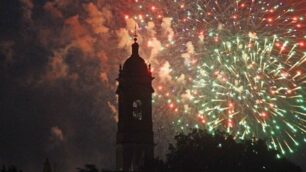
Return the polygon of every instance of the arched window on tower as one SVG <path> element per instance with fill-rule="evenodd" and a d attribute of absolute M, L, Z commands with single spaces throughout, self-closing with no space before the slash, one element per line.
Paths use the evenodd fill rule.
<path fill-rule="evenodd" d="M 141 100 L 137 99 L 138 100 L 133 101 L 133 112 L 132 114 L 134 119 L 141 120 L 142 120 L 142 104 Z"/>

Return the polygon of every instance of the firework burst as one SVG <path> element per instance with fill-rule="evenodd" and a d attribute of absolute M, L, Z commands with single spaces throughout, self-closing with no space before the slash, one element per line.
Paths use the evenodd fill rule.
<path fill-rule="evenodd" d="M 165 116 L 170 116 L 177 129 L 184 130 L 191 127 L 206 128 L 212 132 L 216 130 L 224 130 L 234 135 L 237 140 L 254 137 L 266 139 L 269 147 L 280 150 L 283 154 L 294 151 L 296 146 L 305 142 L 306 119 L 305 94 L 306 85 L 305 66 L 306 56 L 304 47 L 306 38 L 304 17 L 305 13 L 297 8 L 306 4 L 306 1 L 292 1 L 290 7 L 287 1 L 276 0 L 270 1 L 253 0 L 249 1 L 237 0 L 225 0 L 188 1 L 181 0 L 145 1 L 137 0 L 133 3 L 139 7 L 134 11 L 137 15 L 130 14 L 125 18 L 132 17 L 139 25 L 141 33 L 147 37 L 144 41 L 152 51 L 157 49 L 149 59 L 155 67 L 154 72 L 159 76 L 155 83 L 156 93 L 154 101 L 157 105 L 156 113 Z"/>

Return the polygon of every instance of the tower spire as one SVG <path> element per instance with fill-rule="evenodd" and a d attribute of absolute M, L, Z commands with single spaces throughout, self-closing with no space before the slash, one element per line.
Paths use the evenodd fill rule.
<path fill-rule="evenodd" d="M 133 37 L 134 35 L 134 43 L 132 45 L 132 56 L 137 57 L 139 56 L 138 53 L 139 46 L 137 42 L 137 26 L 135 23 L 135 29 Z"/>
<path fill-rule="evenodd" d="M 134 38 L 134 41 L 136 44 L 137 40 L 137 35 L 138 37 L 137 32 L 137 24 L 135 24 L 134 36 L 133 34 Z"/>

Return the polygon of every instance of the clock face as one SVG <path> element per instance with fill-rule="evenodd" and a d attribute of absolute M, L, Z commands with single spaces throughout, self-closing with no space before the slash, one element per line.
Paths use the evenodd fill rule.
<path fill-rule="evenodd" d="M 142 120 L 142 104 L 141 100 L 137 99 L 138 100 L 133 101 L 133 112 L 132 114 L 134 119 L 141 120 Z"/>

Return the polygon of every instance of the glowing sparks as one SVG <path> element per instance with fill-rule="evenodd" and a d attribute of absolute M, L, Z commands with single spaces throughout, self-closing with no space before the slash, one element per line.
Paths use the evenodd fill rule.
<path fill-rule="evenodd" d="M 159 74 L 160 79 L 156 81 L 158 86 L 154 102 L 161 106 L 166 103 L 168 107 L 155 113 L 175 114 L 177 129 L 185 129 L 191 126 L 198 128 L 206 128 L 210 131 L 223 130 L 233 134 L 234 138 L 241 139 L 256 137 L 265 139 L 270 148 L 278 149 L 284 154 L 295 150 L 297 146 L 305 140 L 306 120 L 305 95 L 306 84 L 305 67 L 306 57 L 305 46 L 306 36 L 304 16 L 300 16 L 294 8 L 304 2 L 288 5 L 281 0 L 263 1 L 225 1 L 221 0 L 207 1 L 166 0 L 162 1 L 143 1 L 136 2 L 140 7 L 136 13 L 127 16 L 135 15 L 139 23 L 144 23 L 139 27 L 147 28 L 146 23 L 153 22 L 158 34 L 150 34 L 148 41 L 148 47 L 153 49 L 155 73 Z M 159 50 L 155 51 L 152 40 L 158 42 Z M 138 14 L 144 14 L 141 18 Z"/>

